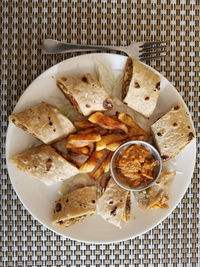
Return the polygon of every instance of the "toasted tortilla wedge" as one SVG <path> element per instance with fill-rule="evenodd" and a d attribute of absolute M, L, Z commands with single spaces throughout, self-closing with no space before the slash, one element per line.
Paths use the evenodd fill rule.
<path fill-rule="evenodd" d="M 52 223 L 56 225 L 63 226 L 69 226 L 74 223 L 78 221 L 88 215 L 93 214 L 96 212 L 96 198 L 97 198 L 96 194 L 97 190 L 96 186 L 85 186 L 87 187 L 80 188 L 67 194 L 66 194 L 57 201 L 56 200 L 55 207 L 53 212 L 53 216 Z"/>
<path fill-rule="evenodd" d="M 52 185 L 64 180 L 72 176 L 77 174 L 79 172 L 77 168 L 72 164 L 66 160 L 56 152 L 54 148 L 49 145 L 43 145 L 29 149 L 22 153 L 18 154 L 14 156 L 10 159 L 11 162 L 17 165 L 18 169 L 28 174 L 32 175 L 39 180 L 47 185 Z"/>
<path fill-rule="evenodd" d="M 113 179 L 114 178 L 110 178 L 109 182 L 103 195 L 98 199 L 97 204 L 97 213 L 102 216 L 105 220 L 111 223 L 120 228 L 121 228 L 121 224 L 124 219 L 126 218 L 125 213 L 127 197 L 128 197 L 129 191 L 123 189 L 117 185 Z"/>
<path fill-rule="evenodd" d="M 142 115 L 146 118 L 149 118 L 153 112 L 156 106 L 160 90 L 160 77 L 154 72 L 149 68 L 139 61 L 133 58 L 129 57 L 126 64 L 124 77 L 122 91 L 123 102 L 127 103 L 129 107 L 130 107 Z"/>
<path fill-rule="evenodd" d="M 104 111 L 109 109 L 113 107 L 113 102 L 109 96 L 104 88 L 91 74 L 88 73 L 80 76 L 78 76 L 61 78 L 57 79 L 57 85 L 59 88 L 72 103 L 77 109 L 77 110 L 85 116 L 89 116 L 92 112 L 97 111 Z"/>
<path fill-rule="evenodd" d="M 151 130 L 153 135 L 154 140 L 163 160 L 165 161 L 175 156 L 189 143 L 195 138 L 195 132 L 192 124 L 190 120 L 189 115 L 182 104 L 179 104 L 174 107 L 167 113 L 158 120 L 151 126 Z"/>
<path fill-rule="evenodd" d="M 65 137 L 71 133 L 77 131 L 69 119 L 65 116 L 55 107 L 46 102 L 42 102 L 24 111 L 17 113 L 15 113 L 9 116 L 9 121 L 14 123 L 17 126 L 28 132 L 46 144 L 52 143 Z"/>
<path fill-rule="evenodd" d="M 169 199 L 169 192 L 171 183 L 176 173 L 175 171 L 171 172 L 163 172 L 157 181 L 156 184 L 146 190 L 135 192 L 134 193 L 135 198 L 138 203 L 140 208 L 144 209 L 166 208 L 169 206 L 166 204 Z"/>

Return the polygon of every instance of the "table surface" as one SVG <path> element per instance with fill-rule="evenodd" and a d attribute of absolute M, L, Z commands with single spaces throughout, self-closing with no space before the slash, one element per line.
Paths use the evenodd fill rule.
<path fill-rule="evenodd" d="M 200 161 L 199 140 L 200 130 L 198 120 L 200 114 L 199 110 L 200 96 L 199 90 L 200 80 L 199 70 L 200 40 L 199 36 L 200 6 L 199 1 L 174 1 L 160 0 L 116 1 L 112 0 L 104 1 L 96 0 L 82 1 L 40 0 L 36 1 L 18 0 L 2 0 L 0 4 L 0 20 L 2 31 L 0 31 L 1 85 L 1 121 L 1 169 L 0 192 L 0 266 L 80 266 L 131 266 L 135 265 L 146 266 L 162 265 L 173 266 L 196 266 L 200 264 L 199 217 L 199 195 L 200 191 L 199 178 Z M 136 238 L 115 244 L 103 245 L 87 244 L 73 241 L 55 234 L 36 221 L 23 206 L 14 191 L 7 173 L 5 155 L 5 141 L 8 122 L 7 120 L 20 96 L 31 82 L 41 73 L 58 62 L 78 54 L 52 55 L 46 55 L 41 52 L 41 41 L 45 38 L 62 39 L 72 43 L 93 44 L 126 45 L 133 41 L 154 40 L 166 39 L 170 41 L 169 55 L 165 58 L 148 62 L 151 66 L 155 68 L 168 78 L 181 94 L 189 108 L 196 128 L 198 148 L 196 165 L 191 183 L 181 202 L 171 215 L 151 231 Z"/>

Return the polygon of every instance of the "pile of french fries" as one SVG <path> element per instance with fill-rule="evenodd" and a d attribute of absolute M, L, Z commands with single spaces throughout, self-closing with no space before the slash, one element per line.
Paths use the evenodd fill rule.
<path fill-rule="evenodd" d="M 79 168 L 80 172 L 87 173 L 94 179 L 96 180 L 104 173 L 108 172 L 110 167 L 110 161 L 115 150 L 122 144 L 128 141 L 133 140 L 140 140 L 147 141 L 149 137 L 147 133 L 137 124 L 133 120 L 130 116 L 123 112 L 120 112 L 113 116 L 108 116 L 100 112 L 94 112 L 87 120 L 79 121 L 75 121 L 74 123 L 77 129 L 77 132 L 68 136 L 67 140 L 66 147 L 69 153 L 82 154 L 88 156 L 85 162 Z"/>

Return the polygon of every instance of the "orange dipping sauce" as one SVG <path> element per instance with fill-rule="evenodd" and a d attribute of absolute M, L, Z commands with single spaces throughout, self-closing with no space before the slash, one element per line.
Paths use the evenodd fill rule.
<path fill-rule="evenodd" d="M 133 189 L 137 187 L 141 187 L 146 186 L 152 182 L 156 176 L 158 170 L 159 164 L 159 162 L 157 161 L 149 150 L 143 146 L 139 144 L 132 144 L 132 145 L 124 147 L 120 152 L 116 162 L 117 172 L 119 175 L 119 179 L 124 183 L 126 183 L 129 187 Z"/>

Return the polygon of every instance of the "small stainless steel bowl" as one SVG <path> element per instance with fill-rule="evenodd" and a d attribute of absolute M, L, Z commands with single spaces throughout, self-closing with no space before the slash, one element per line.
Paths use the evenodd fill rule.
<path fill-rule="evenodd" d="M 159 153 L 153 146 L 146 142 L 142 141 L 130 141 L 123 144 L 116 150 L 111 159 L 110 165 L 111 173 L 112 176 L 116 183 L 121 187 L 127 190 L 132 191 L 141 191 L 150 187 L 156 182 L 159 177 L 160 174 L 162 169 L 162 161 Z M 118 157 L 120 152 L 124 147 L 129 146 L 135 144 L 139 144 L 143 146 L 150 151 L 155 159 L 156 160 L 158 161 L 158 168 L 157 173 L 155 177 L 148 185 L 141 187 L 142 186 L 138 187 L 132 188 L 128 186 L 129 185 L 124 182 L 123 184 L 120 180 L 118 176 L 116 165 L 116 161 Z"/>

